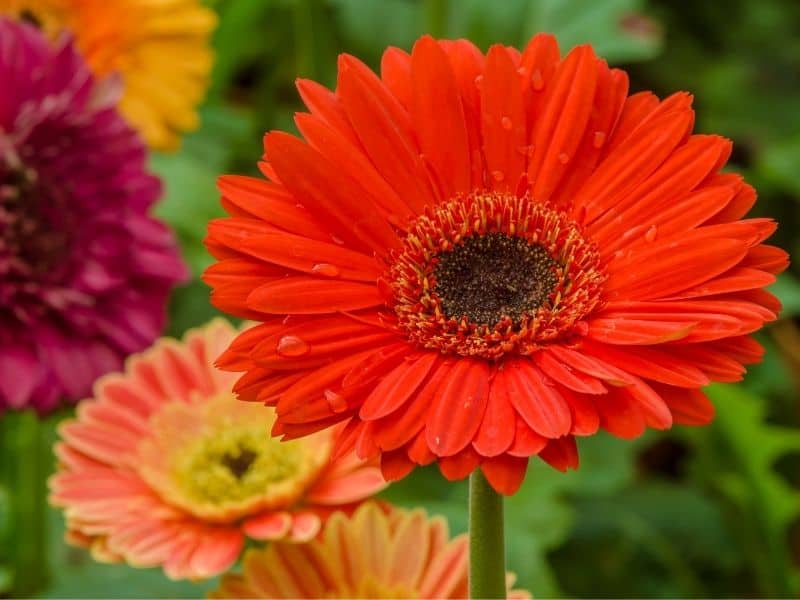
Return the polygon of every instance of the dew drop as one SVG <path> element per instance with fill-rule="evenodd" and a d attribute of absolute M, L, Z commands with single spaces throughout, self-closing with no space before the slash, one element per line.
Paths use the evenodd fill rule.
<path fill-rule="evenodd" d="M 566 153 L 561 152 L 558 156 L 558 158 L 559 162 L 563 164 L 567 164 L 569 160 L 569 155 Z"/>
<path fill-rule="evenodd" d="M 653 242 L 656 238 L 657 233 L 657 229 L 656 225 L 651 225 L 646 232 L 644 237 L 647 242 Z"/>
<path fill-rule="evenodd" d="M 313 273 L 323 275 L 329 277 L 338 277 L 340 274 L 340 269 L 336 265 L 325 263 L 320 263 L 314 265 L 311 270 Z"/>
<path fill-rule="evenodd" d="M 436 436 L 434 440 L 434 444 L 438 447 L 439 445 L 440 447 L 441 441 L 439 436 Z"/>
<path fill-rule="evenodd" d="M 523 66 L 522 66 L 517 69 L 517 73 L 521 76 L 523 77 L 527 75 L 527 69 Z"/>
<path fill-rule="evenodd" d="M 275 349 L 279 355 L 286 357 L 299 357 L 307 354 L 310 350 L 309 344 L 302 339 L 294 335 L 285 335 L 280 338 Z"/>
<path fill-rule="evenodd" d="M 524 156 L 528 156 L 529 154 L 529 149 L 530 147 L 526 145 L 522 145 L 524 146 L 518 146 L 517 148 L 517 152 Z"/>
<path fill-rule="evenodd" d="M 482 75 L 478 75 L 477 77 L 476 75 L 474 82 L 476 86 L 476 87 L 480 88 L 482 84 L 483 80 L 483 76 Z"/>
<path fill-rule="evenodd" d="M 510 131 L 512 128 L 512 124 L 513 126 L 511 119 L 508 117 L 502 117 L 501 121 L 501 125 L 505 130 Z"/>
<path fill-rule="evenodd" d="M 534 69 L 531 74 L 531 85 L 534 90 L 539 91 L 544 88 L 544 79 L 540 69 Z"/>
<path fill-rule="evenodd" d="M 333 242 L 339 245 L 344 245 L 344 241 L 340 238 L 333 234 L 330 234 L 330 236 Z"/>
<path fill-rule="evenodd" d="M 505 177 L 502 171 L 496 170 L 492 172 L 492 176 L 497 182 L 501 182 L 503 181 Z"/>
<path fill-rule="evenodd" d="M 325 398 L 329 405 L 329 406 L 334 413 L 340 413 L 347 410 L 347 403 L 345 398 L 340 394 L 329 389 L 325 389 L 324 394 Z"/>
<path fill-rule="evenodd" d="M 599 131 L 595 131 L 593 139 L 593 144 L 594 148 L 598 148 L 602 147 L 605 142 L 606 138 L 605 132 Z"/>

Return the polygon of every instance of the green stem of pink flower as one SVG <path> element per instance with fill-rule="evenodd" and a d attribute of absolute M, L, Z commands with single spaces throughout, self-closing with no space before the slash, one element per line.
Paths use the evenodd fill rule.
<path fill-rule="evenodd" d="M 489 484 L 480 469 L 476 469 L 470 477 L 469 508 L 469 533 L 470 545 L 469 583 L 470 599 L 493 599 L 506 598 L 503 499 Z"/>
<path fill-rule="evenodd" d="M 0 417 L 0 497 L 0 551 L 0 569 L 5 562 L 6 576 L 10 575 L 10 589 L 0 590 L 0 596 L 8 592 L 12 598 L 30 597 L 41 590 L 47 579 L 46 534 L 47 511 L 46 464 L 53 459 L 43 444 L 44 428 L 36 415 L 29 411 L 20 413 L 8 412 Z"/>

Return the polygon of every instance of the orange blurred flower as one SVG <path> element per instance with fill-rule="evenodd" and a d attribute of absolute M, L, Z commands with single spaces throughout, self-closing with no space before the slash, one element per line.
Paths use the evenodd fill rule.
<path fill-rule="evenodd" d="M 0 0 L 0 13 L 11 14 L 35 22 L 52 35 L 57 35 L 63 28 L 71 31 L 90 68 L 100 77 L 118 72 L 123 81 L 125 91 L 118 108 L 150 146 L 157 149 L 173 149 L 178 146 L 181 133 L 195 129 L 199 122 L 196 110 L 205 93 L 213 60 L 209 37 L 217 22 L 216 14 L 195 0 Z"/>
<path fill-rule="evenodd" d="M 224 575 L 218 589 L 209 596 L 218 599 L 249 598 L 466 598 L 468 594 L 468 540 L 466 534 L 450 539 L 447 522 L 441 517 L 429 518 L 421 508 L 410 512 L 395 508 L 381 509 L 372 501 L 364 504 L 350 517 L 338 512 L 330 518 L 319 538 L 305 544 L 272 543 L 266 548 L 248 550 L 244 558 L 243 573 Z M 524 590 L 511 590 L 508 598 L 531 598 Z M 510 588 L 515 577 L 509 573 L 506 579 Z"/>
<path fill-rule="evenodd" d="M 76 418 L 59 427 L 63 441 L 55 445 L 60 467 L 50 482 L 52 502 L 65 510 L 69 542 L 90 548 L 94 557 L 102 561 L 124 561 L 134 566 L 162 566 L 170 578 L 198 578 L 216 575 L 235 563 L 246 537 L 262 540 L 306 541 L 317 535 L 322 523 L 334 509 L 347 509 L 386 486 L 377 467 L 349 455 L 331 460 L 332 430 L 286 444 L 269 437 L 274 411 L 236 399 L 230 389 L 235 377 L 215 370 L 211 363 L 237 333 L 228 323 L 217 319 L 201 329 L 190 330 L 181 342 L 164 338 L 147 351 L 128 360 L 125 372 L 100 378 L 95 387 L 95 397 L 79 404 Z"/>

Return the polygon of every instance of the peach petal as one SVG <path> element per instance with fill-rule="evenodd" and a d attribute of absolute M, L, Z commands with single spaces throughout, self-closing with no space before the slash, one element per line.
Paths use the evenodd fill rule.
<path fill-rule="evenodd" d="M 294 512 L 290 533 L 288 539 L 294 542 L 306 542 L 314 538 L 319 532 L 321 528 L 321 520 L 319 516 L 311 512 Z"/>
<path fill-rule="evenodd" d="M 384 479 L 379 468 L 373 467 L 366 467 L 349 474 L 345 474 L 335 478 L 331 478 L 320 481 L 314 487 L 306 496 L 307 501 L 314 504 L 329 505 L 340 505 L 355 502 L 373 495 L 385 488 L 388 484 Z"/>
<path fill-rule="evenodd" d="M 288 512 L 268 512 L 256 516 L 246 520 L 243 525 L 243 531 L 248 537 L 259 540 L 275 540 L 284 538 L 288 535 L 293 524 L 293 518 Z"/>
<path fill-rule="evenodd" d="M 204 578 L 216 575 L 226 570 L 233 565 L 242 549 L 244 542 L 244 537 L 241 532 L 236 529 L 219 527 L 206 530 L 206 535 L 193 553 L 190 560 L 190 568 L 194 576 Z"/>

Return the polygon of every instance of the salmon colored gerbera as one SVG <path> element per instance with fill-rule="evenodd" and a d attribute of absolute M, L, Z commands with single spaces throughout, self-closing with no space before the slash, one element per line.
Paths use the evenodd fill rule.
<path fill-rule="evenodd" d="M 346 421 L 340 443 L 366 457 L 380 455 L 385 477 L 399 479 L 416 465 L 437 461 L 446 478 L 463 478 L 479 466 L 496 491 L 512 494 L 522 481 L 529 457 L 537 455 L 560 470 L 578 466 L 575 436 L 593 435 L 600 427 L 623 438 L 637 437 L 648 427 L 709 423 L 714 409 L 700 389 L 711 381 L 736 381 L 763 351 L 748 335 L 775 318 L 780 306 L 774 296 L 763 290 L 788 263 L 784 250 L 761 244 L 776 228 L 771 219 L 741 219 L 755 202 L 755 191 L 736 174 L 720 172 L 731 151 L 730 141 L 714 135 L 692 135 L 691 96 L 680 92 L 662 101 L 648 91 L 628 96 L 628 78 L 581 45 L 562 58 L 552 35 L 536 35 L 522 52 L 497 44 L 484 56 L 469 42 L 420 38 L 410 54 L 392 47 L 383 56 L 380 79 L 353 56 L 341 56 L 335 93 L 303 79 L 297 85 L 309 111 L 295 119 L 305 141 L 279 131 L 267 134 L 262 170 L 268 181 L 231 175 L 220 179 L 223 204 L 232 217 L 211 223 L 207 246 L 219 261 L 206 272 L 214 303 L 224 311 L 263 322 L 240 337 L 219 361 L 224 369 L 246 372 L 235 388 L 242 397 L 277 407 L 278 421 L 272 432 L 289 440 Z"/>
<path fill-rule="evenodd" d="M 195 129 L 199 122 L 196 110 L 205 93 L 213 60 L 209 39 L 217 20 L 215 13 L 194 0 L 0 0 L 0 13 L 10 14 L 35 23 L 54 37 L 64 28 L 74 35 L 76 44 L 94 73 L 101 77 L 114 73 L 120 76 L 124 85 L 124 94 L 119 103 L 119 110 L 140 133 L 150 147 L 163 150 L 175 149 L 179 143 L 181 133 Z"/>
<path fill-rule="evenodd" d="M 224 599 L 251 598 L 467 598 L 468 539 L 465 534 L 450 540 L 447 522 L 441 517 L 428 518 L 421 508 L 410 512 L 394 508 L 384 512 L 375 503 L 364 503 L 350 518 L 339 512 L 329 519 L 321 536 L 308 544 L 298 545 L 275 543 L 264 549 L 249 550 L 245 555 L 243 573 L 225 575 L 219 588 L 210 594 L 210 598 Z M 514 599 L 531 598 L 524 590 L 510 590 L 508 597 Z M 515 578 L 510 572 L 506 578 L 508 585 L 512 585 Z"/>
<path fill-rule="evenodd" d="M 223 572 L 237 560 L 246 536 L 254 539 L 304 542 L 316 536 L 325 518 L 335 509 L 347 509 L 386 486 L 377 467 L 361 461 L 351 453 L 331 461 L 332 431 L 326 431 L 288 444 L 269 438 L 268 431 L 274 420 L 274 412 L 236 400 L 231 392 L 232 376 L 214 369 L 211 362 L 233 338 L 236 331 L 220 319 L 201 329 L 188 332 L 182 342 L 162 338 L 151 350 L 129 359 L 125 373 L 105 376 L 95 385 L 95 398 L 80 403 L 77 418 L 59 427 L 63 441 L 55 446 L 60 465 L 50 484 L 53 504 L 65 509 L 69 542 L 88 547 L 100 561 L 124 561 L 134 566 L 162 566 L 170 578 L 203 578 Z"/>

